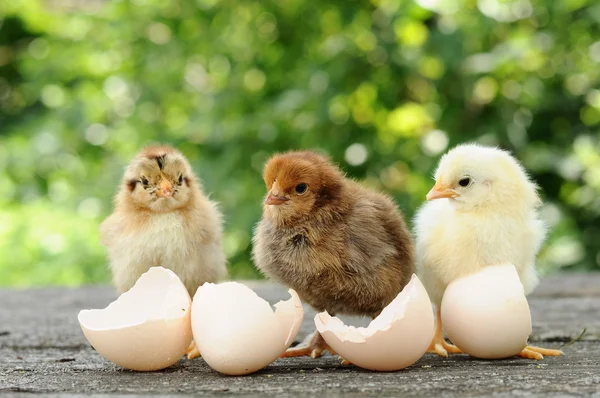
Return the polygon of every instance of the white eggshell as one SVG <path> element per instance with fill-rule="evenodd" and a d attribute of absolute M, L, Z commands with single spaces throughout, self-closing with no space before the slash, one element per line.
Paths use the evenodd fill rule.
<path fill-rule="evenodd" d="M 207 364 L 221 373 L 231 375 L 242 375 L 252 373 L 268 365 L 283 354 L 294 340 L 300 328 L 304 314 L 301 302 L 296 292 L 290 288 L 291 299 L 275 304 L 275 313 L 268 303 L 245 285 L 233 281 L 220 284 L 205 283 L 197 291 L 192 302 L 192 327 L 194 340 Z"/>
<path fill-rule="evenodd" d="M 449 284 L 442 299 L 441 311 L 443 327 L 449 339 L 464 352 L 476 357 L 487 359 L 506 358 L 520 353 L 527 344 L 527 340 L 532 330 L 530 310 L 517 271 L 512 264 L 487 267 L 476 273 L 456 280 Z"/>
<path fill-rule="evenodd" d="M 339 318 L 330 316 L 326 311 L 315 315 L 315 322 L 317 329 L 329 346 L 345 359 L 356 365 L 367 369 L 379 371 L 395 371 L 411 365 L 423 356 L 431 343 L 434 333 L 434 319 L 430 299 L 423 285 L 415 274 L 411 280 L 398 295 L 366 328 L 362 327 L 357 328 L 345 325 Z"/>
<path fill-rule="evenodd" d="M 192 338 L 190 319 L 190 297 L 185 287 L 175 273 L 162 267 L 153 267 L 139 278 L 133 287 L 104 309 L 88 310 L 79 311 L 78 319 L 84 334 L 92 346 L 105 358 L 124 368 L 140 371 L 152 371 L 169 367 L 181 359 L 191 342 Z"/>

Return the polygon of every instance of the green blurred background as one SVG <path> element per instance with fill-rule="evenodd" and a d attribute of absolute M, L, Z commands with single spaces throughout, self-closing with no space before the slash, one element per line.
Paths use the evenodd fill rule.
<path fill-rule="evenodd" d="M 319 148 L 329 153 L 349 174 L 393 195 L 410 219 L 433 182 L 430 175 L 440 155 L 450 147 L 467 140 L 499 145 L 514 152 L 541 185 L 545 202 L 542 213 L 552 230 L 539 259 L 539 268 L 546 273 L 563 268 L 598 270 L 600 262 L 600 3 L 593 0 L 418 0 L 327 1 L 303 0 L 268 1 L 168 0 L 103 1 L 99 0 L 9 0 L 0 2 L 0 284 L 17 286 L 106 282 L 110 279 L 104 251 L 99 243 L 98 225 L 111 211 L 111 201 L 125 165 L 141 147 L 155 141 L 173 144 L 187 155 L 213 198 L 221 202 L 226 217 L 225 246 L 233 278 L 258 277 L 249 258 L 252 229 L 259 218 L 265 192 L 260 173 L 265 158 L 273 152 L 295 148 Z"/>

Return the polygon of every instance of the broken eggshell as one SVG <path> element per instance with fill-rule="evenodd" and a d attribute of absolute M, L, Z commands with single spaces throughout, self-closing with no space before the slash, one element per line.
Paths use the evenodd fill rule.
<path fill-rule="evenodd" d="M 84 335 L 93 347 L 105 358 L 124 368 L 140 371 L 152 371 L 169 367 L 180 360 L 190 344 L 192 337 L 190 318 L 190 310 L 191 300 L 185 287 L 175 273 L 162 267 L 153 267 L 141 276 L 130 290 L 121 295 L 105 309 L 83 310 L 77 316 Z"/>
<path fill-rule="evenodd" d="M 345 359 L 362 368 L 379 371 L 395 371 L 411 365 L 423 356 L 429 347 L 434 334 L 434 319 L 430 299 L 424 287 L 416 275 L 413 275 L 411 280 L 397 296 L 366 328 L 362 327 L 357 328 L 345 325 L 339 318 L 330 316 L 326 311 L 315 315 L 315 322 L 317 329 L 329 346 Z"/>
<path fill-rule="evenodd" d="M 192 307 L 192 327 L 194 340 L 207 364 L 219 372 L 229 375 L 242 375 L 252 373 L 268 365 L 283 354 L 295 339 L 301 325 L 304 314 L 301 302 L 296 292 L 289 288 L 291 299 L 274 304 L 275 312 L 268 303 L 247 286 L 232 281 L 220 284 L 206 283 L 199 288 L 194 297 Z"/>
<path fill-rule="evenodd" d="M 449 339 L 464 352 L 478 358 L 491 359 L 507 358 L 518 354 L 526 347 L 528 337 L 532 330 L 532 324 L 530 311 L 521 281 L 515 267 L 511 264 L 489 266 L 478 272 L 451 282 L 446 289 L 442 301 L 441 312 L 444 329 Z"/>

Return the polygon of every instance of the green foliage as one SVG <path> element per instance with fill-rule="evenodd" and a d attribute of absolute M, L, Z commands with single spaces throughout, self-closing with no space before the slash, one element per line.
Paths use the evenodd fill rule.
<path fill-rule="evenodd" d="M 351 175 L 393 195 L 410 219 L 432 183 L 431 172 L 440 154 L 452 145 L 473 140 L 508 148 L 518 156 L 540 184 L 547 202 L 542 213 L 553 230 L 539 260 L 544 271 L 565 267 L 597 268 L 600 261 L 600 40 L 600 4 L 591 0 L 443 0 L 269 1 L 188 0 L 76 1 L 10 0 L 0 4 L 0 284 L 84 283 L 109 280 L 103 248 L 98 243 L 97 225 L 111 212 L 111 201 L 125 165 L 140 148 L 152 142 L 172 143 L 187 155 L 213 198 L 221 202 L 227 219 L 225 245 L 233 277 L 256 277 L 250 258 L 252 228 L 260 216 L 264 187 L 260 176 L 263 163 L 270 153 L 296 148 L 319 148 L 329 153 Z"/>

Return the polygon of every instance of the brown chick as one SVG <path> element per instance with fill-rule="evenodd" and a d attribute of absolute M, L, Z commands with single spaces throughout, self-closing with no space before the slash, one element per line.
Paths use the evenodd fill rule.
<path fill-rule="evenodd" d="M 253 239 L 253 258 L 257 267 L 269 277 L 296 290 L 300 297 L 318 311 L 327 311 L 331 314 L 344 314 L 375 317 L 391 302 L 409 281 L 414 271 L 414 251 L 412 238 L 398 209 L 391 199 L 380 193 L 374 192 L 349 179 L 325 157 L 309 151 L 277 154 L 265 164 L 263 176 L 268 192 L 264 205 L 263 217 L 257 226 Z M 308 347 L 290 349 L 284 356 L 310 355 L 317 358 L 325 348 L 333 353 L 316 331 Z"/>

